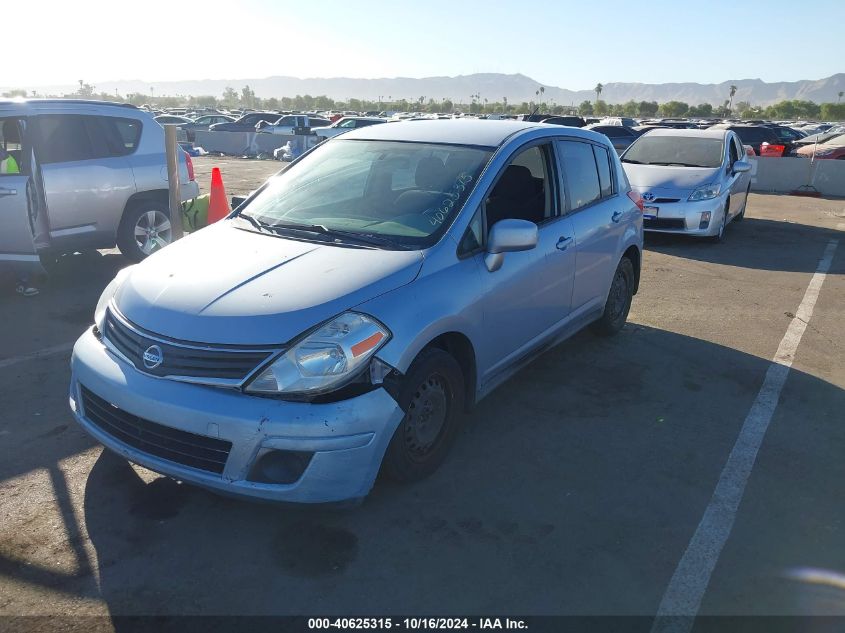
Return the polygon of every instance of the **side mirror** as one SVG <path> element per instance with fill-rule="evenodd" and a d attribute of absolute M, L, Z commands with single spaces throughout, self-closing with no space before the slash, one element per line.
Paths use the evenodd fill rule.
<path fill-rule="evenodd" d="M 751 164 L 744 160 L 739 160 L 734 163 L 732 170 L 736 174 L 749 172 L 751 169 Z"/>
<path fill-rule="evenodd" d="M 494 272 L 500 269 L 504 260 L 504 253 L 530 250 L 536 247 L 538 242 L 538 230 L 537 225 L 527 220 L 513 219 L 504 219 L 494 224 L 489 233 L 485 264 L 490 272 Z"/>

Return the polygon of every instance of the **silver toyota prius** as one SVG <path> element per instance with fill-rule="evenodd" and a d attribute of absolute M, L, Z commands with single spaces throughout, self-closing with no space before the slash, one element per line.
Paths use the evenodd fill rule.
<path fill-rule="evenodd" d="M 603 135 L 574 128 L 509 121 L 411 121 L 363 128 L 321 144 L 267 182 L 227 218 L 170 245 L 143 262 L 120 272 L 104 291 L 95 311 L 95 324 L 75 343 L 69 404 L 79 424 L 104 445 L 140 465 L 178 479 L 235 495 L 298 502 L 328 502 L 364 498 L 380 470 L 402 482 L 428 476 L 442 461 L 455 437 L 461 414 L 534 357 L 589 324 L 598 334 L 611 335 L 623 328 L 639 279 L 643 235 L 641 201 L 631 190 L 614 149 Z"/>
<path fill-rule="evenodd" d="M 637 139 L 621 156 L 623 167 L 633 189 L 642 195 L 644 203 L 644 230 L 649 231 L 686 234 L 707 237 L 714 241 L 722 240 L 728 222 L 743 219 L 751 183 L 750 168 L 742 143 L 734 131 L 720 130 L 655 129 Z"/>

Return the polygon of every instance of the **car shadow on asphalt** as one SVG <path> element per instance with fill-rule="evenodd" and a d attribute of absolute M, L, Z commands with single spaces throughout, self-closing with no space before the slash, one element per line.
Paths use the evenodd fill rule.
<path fill-rule="evenodd" d="M 715 244 L 705 239 L 682 235 L 646 232 L 645 237 L 645 250 L 653 251 L 688 259 L 737 267 L 763 270 L 814 273 L 828 241 L 842 239 L 843 232 L 784 220 L 779 221 L 747 217 L 741 222 L 732 222 L 726 229 L 723 243 Z"/>
<path fill-rule="evenodd" d="M 196 614 L 409 613 L 652 613 L 695 528 L 770 362 L 711 342 L 630 323 L 616 339 L 599 339 L 586 332 L 542 356 L 479 404 L 466 418 L 451 456 L 433 477 L 408 487 L 379 480 L 363 506 L 353 509 L 262 504 L 223 497 L 164 477 L 151 477 L 106 450 L 98 457 L 84 485 L 83 530 L 96 552 L 89 576 L 64 579 L 20 560 L 0 556 L 0 574 L 105 601 L 112 616 Z M 801 557 L 845 570 L 841 529 L 805 537 Z M 800 503 L 774 531 L 805 533 L 814 513 L 823 511 L 827 522 L 845 520 L 845 509 L 832 503 L 820 508 L 816 498 L 812 507 Z M 845 410 L 845 390 L 795 369 L 789 381 L 798 380 L 826 410 Z M 799 603 L 812 589 L 777 576 L 753 579 L 762 592 L 776 588 Z M 829 481 L 841 480 L 843 466 L 833 465 Z M 824 491 L 824 482 L 806 482 L 808 486 Z M 79 556 L 90 556 L 78 542 Z"/>

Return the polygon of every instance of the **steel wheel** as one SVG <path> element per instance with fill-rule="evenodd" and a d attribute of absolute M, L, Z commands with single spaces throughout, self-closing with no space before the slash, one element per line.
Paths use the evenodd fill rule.
<path fill-rule="evenodd" d="M 623 270 L 617 269 L 616 273 L 612 284 L 607 303 L 607 311 L 608 317 L 611 322 L 616 322 L 625 311 L 628 303 L 630 291 L 627 276 Z"/>
<path fill-rule="evenodd" d="M 445 424 L 447 419 L 449 402 L 449 389 L 443 377 L 435 374 L 420 384 L 409 404 L 404 426 L 404 441 L 410 457 L 415 461 L 424 460 L 436 447 L 442 437 Z"/>
<path fill-rule="evenodd" d="M 134 231 L 135 242 L 139 250 L 146 256 L 168 245 L 172 240 L 172 229 L 170 220 L 161 210 L 153 209 L 140 214 L 135 224 Z"/>

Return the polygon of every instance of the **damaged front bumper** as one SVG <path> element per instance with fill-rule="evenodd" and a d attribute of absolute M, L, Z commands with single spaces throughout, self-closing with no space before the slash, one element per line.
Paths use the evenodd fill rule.
<path fill-rule="evenodd" d="M 70 406 L 78 423 L 97 440 L 130 461 L 171 477 L 229 494 L 271 500 L 309 503 L 332 502 L 364 497 L 372 487 L 388 443 L 404 415 L 397 403 L 382 387 L 347 400 L 323 404 L 292 402 L 246 395 L 238 391 L 189 384 L 148 376 L 112 354 L 89 329 L 75 344 L 71 363 Z M 292 483 L 269 483 L 267 476 L 256 476 L 257 461 L 273 450 L 308 457 L 304 471 Z"/>

